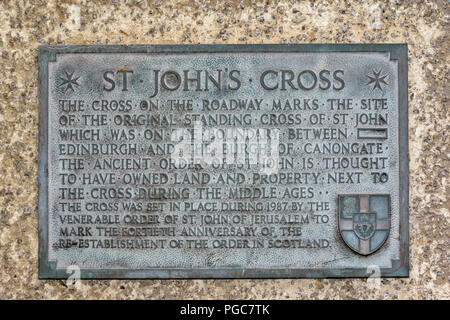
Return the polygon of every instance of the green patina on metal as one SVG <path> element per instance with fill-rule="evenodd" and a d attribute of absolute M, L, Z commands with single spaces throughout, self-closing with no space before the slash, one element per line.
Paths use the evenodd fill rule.
<path fill-rule="evenodd" d="M 384 268 L 380 270 L 382 277 L 407 277 L 409 273 L 409 232 L 408 219 L 409 209 L 408 204 L 409 194 L 408 141 L 407 44 L 304 44 L 302 45 L 141 45 L 105 46 L 101 45 L 47 46 L 40 46 L 39 51 L 39 169 L 38 175 L 39 181 L 39 275 L 40 279 L 67 278 L 69 275 L 65 269 L 57 269 L 56 262 L 48 260 L 48 228 L 49 224 L 48 185 L 48 139 L 49 125 L 48 121 L 49 69 L 49 62 L 56 61 L 57 54 L 78 54 L 89 53 L 110 54 L 114 53 L 125 54 L 139 53 L 144 54 L 154 54 L 237 53 L 334 53 L 381 52 L 390 54 L 390 60 L 398 60 L 398 112 L 399 122 L 398 126 L 399 170 L 399 215 L 400 259 L 392 261 L 392 268 Z M 155 268 L 134 270 L 117 268 L 111 269 L 81 269 L 81 278 L 88 279 L 108 279 L 129 278 L 133 279 L 156 278 L 322 278 L 369 277 L 367 268 L 340 268 L 336 269 L 320 268 L 245 268 L 241 266 L 231 267 L 224 268 L 199 268 L 191 269 L 169 268 Z"/>

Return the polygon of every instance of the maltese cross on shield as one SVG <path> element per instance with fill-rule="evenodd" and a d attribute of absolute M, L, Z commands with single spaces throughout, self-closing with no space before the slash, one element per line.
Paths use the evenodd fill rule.
<path fill-rule="evenodd" d="M 390 195 L 376 195 L 360 194 L 358 195 L 339 195 L 338 204 L 339 229 L 343 240 L 352 250 L 362 255 L 368 255 L 379 249 L 384 243 L 389 235 L 390 223 Z"/>

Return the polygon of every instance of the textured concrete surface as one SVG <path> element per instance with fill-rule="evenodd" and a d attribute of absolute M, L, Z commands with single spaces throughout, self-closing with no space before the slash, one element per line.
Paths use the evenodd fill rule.
<path fill-rule="evenodd" d="M 87 1 L 18 1 L 0 0 L 0 38 L 1 52 L 0 75 L 0 299 L 31 299 L 82 298 L 101 299 L 214 298 L 335 299 L 445 299 L 449 298 L 449 202 L 448 169 L 449 120 L 447 110 L 450 89 L 449 72 L 449 4 L 448 0 L 382 1 L 239 1 L 105 1 L 101 4 Z M 383 279 L 379 284 L 361 279 L 297 280 L 265 280 L 81 281 L 79 289 L 69 289 L 64 281 L 38 281 L 37 195 L 38 126 L 37 47 L 42 44 L 92 44 L 231 43 L 373 43 L 393 42 L 409 44 L 410 217 L 410 279 Z"/>

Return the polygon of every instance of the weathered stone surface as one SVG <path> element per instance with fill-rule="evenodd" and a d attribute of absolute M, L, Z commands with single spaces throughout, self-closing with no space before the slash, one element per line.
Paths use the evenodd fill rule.
<path fill-rule="evenodd" d="M 61 4 L 56 1 L 31 3 L 9 2 L 1 4 L 2 76 L 0 83 L 0 138 L 2 142 L 0 146 L 0 231 L 0 298 L 303 298 L 449 298 L 448 271 L 448 161 L 447 156 L 448 134 L 448 118 L 446 106 L 448 91 L 448 4 L 444 1 L 399 1 L 391 3 L 359 4 L 343 4 L 333 1 L 296 4 L 286 1 L 269 4 L 248 2 L 223 4 L 191 2 L 122 3 L 118 2 L 102 5 L 86 2 L 75 4 Z M 410 279 L 382 279 L 379 288 L 373 288 L 364 280 L 211 280 L 155 281 L 82 281 L 80 289 L 70 291 L 62 281 L 38 281 L 37 276 L 38 247 L 37 224 L 37 163 L 38 129 L 37 46 L 43 44 L 211 43 L 295 43 L 334 42 L 338 43 L 389 42 L 407 42 L 409 46 L 410 222 L 411 247 L 410 252 Z"/>

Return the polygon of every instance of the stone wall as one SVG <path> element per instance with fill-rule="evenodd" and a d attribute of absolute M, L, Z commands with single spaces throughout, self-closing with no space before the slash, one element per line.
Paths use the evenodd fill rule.
<path fill-rule="evenodd" d="M 382 299 L 450 299 L 448 250 L 449 240 L 448 162 L 449 124 L 447 109 L 449 88 L 449 4 L 447 0 L 381 1 L 213 1 L 101 1 L 22 1 L 2 0 L 0 4 L 0 43 L 1 47 L 0 84 L 0 299 L 62 298 L 123 299 L 137 298 L 154 299 L 163 298 L 272 299 L 352 299 L 359 298 Z M 38 150 L 38 83 L 37 46 L 47 44 L 203 44 L 316 43 L 406 43 L 409 47 L 409 119 L 410 151 L 410 277 L 403 279 L 382 279 L 379 288 L 363 279 L 285 280 L 208 280 L 82 281 L 79 289 L 68 289 L 64 280 L 47 281 L 38 280 L 38 216 L 37 205 L 38 193 L 37 172 Z"/>

